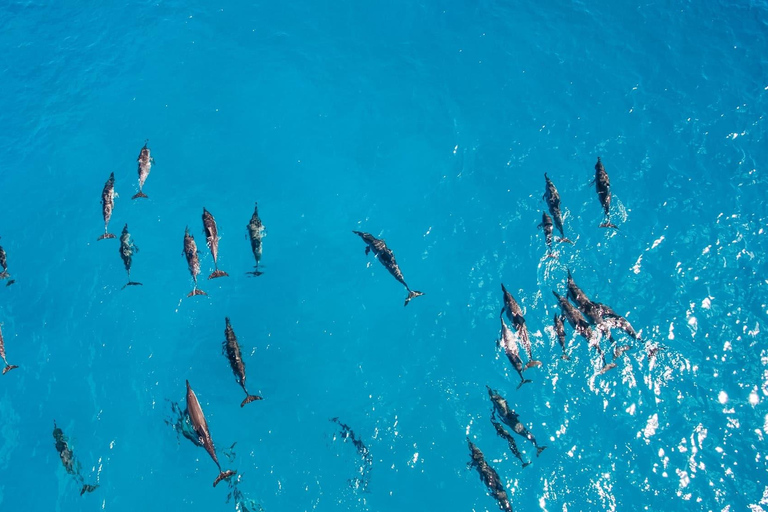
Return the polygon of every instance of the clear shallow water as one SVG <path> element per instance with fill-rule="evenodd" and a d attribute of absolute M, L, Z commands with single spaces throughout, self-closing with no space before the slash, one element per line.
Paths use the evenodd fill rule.
<path fill-rule="evenodd" d="M 681 509 L 723 510 L 768 509 L 766 466 L 766 221 L 766 3 L 520 4 L 392 3 L 364 6 L 311 2 L 238 8 L 171 2 L 130 6 L 6 4 L 0 8 L 1 101 L 0 235 L 16 285 L 0 289 L 0 314 L 9 361 L 22 367 L 0 378 L 0 505 L 5 510 L 233 510 L 224 485 L 210 489 L 217 470 L 206 454 L 165 425 L 189 378 L 201 402 L 220 453 L 235 442 L 236 460 L 223 462 L 242 476 L 238 489 L 267 510 L 497 510 L 475 473 L 468 470 L 467 431 L 509 486 L 515 510 Z M 563 362 L 547 328 L 556 307 L 550 290 L 563 290 L 567 267 L 585 291 L 628 317 L 646 339 L 666 346 L 652 366 L 640 345 L 616 369 L 597 379 L 584 342 L 571 337 L 572 361 Z M 534 383 L 516 392 L 517 377 L 495 351 L 502 280 L 522 303 L 542 368 L 528 371 Z M 490 426 L 486 383 L 501 391 L 547 450 L 523 471 Z M 210 296 L 186 300 L 191 283 L 181 252 L 183 229 L 189 225 L 202 249 L 204 275 L 213 264 L 202 242 L 201 207 L 215 214 L 220 229 L 220 265 L 232 277 L 200 284 Z M 131 275 L 146 285 L 121 291 L 125 276 L 115 241 L 94 242 L 103 229 L 98 198 L 109 172 L 115 172 L 118 197 L 111 231 L 127 222 L 139 248 Z M 539 222 L 545 171 L 562 195 L 567 230 L 578 242 L 547 260 Z M 411 286 L 427 293 L 403 310 L 404 290 L 363 249 L 352 228 L 385 236 Z M 241 392 L 220 352 L 225 316 L 230 316 L 246 357 L 250 388 L 266 399 L 240 409 Z M 54 418 L 70 437 L 87 479 L 99 481 L 100 489 L 83 497 L 59 461 L 51 434 Z M 602 213 L 590 183 L 598 153 L 611 177 L 619 232 L 597 229 Z M 332 416 L 350 425 L 369 448 L 374 462 L 367 494 L 349 486 L 361 462 L 351 443 L 342 444 Z M 243 235 L 256 200 L 266 228 L 263 277 L 247 278 L 253 260 Z M 135 158 L 146 137 L 157 160 L 145 187 L 150 201 L 130 201 L 137 188 Z"/>

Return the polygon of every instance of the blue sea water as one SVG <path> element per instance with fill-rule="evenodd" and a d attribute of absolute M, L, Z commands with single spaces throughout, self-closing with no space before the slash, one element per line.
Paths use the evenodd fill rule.
<path fill-rule="evenodd" d="M 768 3 L 764 1 L 338 2 L 299 0 L 242 4 L 199 2 L 5 2 L 0 5 L 0 238 L 15 285 L 0 288 L 0 316 L 8 360 L 21 367 L 0 377 L 0 511 L 258 510 L 499 510 L 468 462 L 467 436 L 475 442 L 506 484 L 515 510 L 768 510 L 767 223 Z M 567 268 L 585 291 L 627 317 L 644 338 L 602 376 L 585 342 L 567 330 L 571 361 L 563 361 L 549 325 L 558 307 L 550 291 L 564 293 Z M 533 382 L 516 391 L 518 377 L 496 347 L 502 281 L 522 304 L 540 367 L 525 372 Z M 235 500 L 226 484 L 210 487 L 218 470 L 205 452 L 173 431 L 171 403 L 183 404 L 188 379 L 202 404 L 223 467 L 238 470 Z M 529 466 L 523 469 L 492 428 L 486 385 L 499 389 L 546 450 L 537 458 L 529 442 L 517 438 Z M 126 222 L 138 247 L 131 276 L 145 285 L 127 288 L 117 240 L 95 241 L 103 231 L 99 197 L 110 171 L 115 173 L 118 196 L 110 227 L 117 234 Z M 539 229 L 546 171 L 562 196 L 566 233 L 577 242 L 549 258 Z M 405 292 L 350 231 L 363 230 L 387 239 L 411 287 L 426 292 L 403 309 Z M 251 391 L 265 399 L 239 408 L 243 395 L 221 351 L 225 316 L 230 317 L 242 347 Z M 597 228 L 603 215 L 591 182 L 598 154 L 611 177 L 617 231 Z M 54 419 L 68 437 L 86 480 L 101 486 L 85 496 L 60 462 L 52 435 Z M 256 200 L 266 229 L 262 277 L 246 277 L 254 262 L 244 232 Z M 181 252 L 185 225 L 195 234 L 202 259 L 201 287 L 209 296 L 186 298 L 193 285 Z M 220 230 L 219 265 L 231 277 L 207 281 L 213 263 L 202 233 L 202 207 L 214 213 Z M 144 188 L 150 200 L 130 200 L 137 187 L 136 156 L 147 138 L 156 162 Z M 365 462 L 331 417 L 349 425 L 371 453 L 370 481 L 360 486 Z M 648 346 L 665 347 L 649 361 Z"/>

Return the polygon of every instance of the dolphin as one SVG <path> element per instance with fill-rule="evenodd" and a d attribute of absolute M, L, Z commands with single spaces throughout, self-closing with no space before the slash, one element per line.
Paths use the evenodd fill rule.
<path fill-rule="evenodd" d="M 491 389 L 490 387 L 486 386 L 493 405 L 493 413 L 497 415 L 501 421 L 512 428 L 514 432 L 530 441 L 536 448 L 538 457 L 541 452 L 546 449 L 546 446 L 539 446 L 535 438 L 526 428 L 519 419 L 519 417 L 515 411 L 509 408 L 507 401 L 499 395 L 497 391 Z"/>
<path fill-rule="evenodd" d="M 570 359 L 566 352 L 565 336 L 566 338 L 562 315 L 554 314 L 554 323 L 553 327 L 559 343 L 561 345 L 563 352 L 562 359 L 566 360 Z"/>
<path fill-rule="evenodd" d="M 255 203 L 254 212 L 248 225 L 246 226 L 249 238 L 252 252 L 255 259 L 255 270 L 247 274 L 255 276 L 259 276 L 264 273 L 259 270 L 259 266 L 262 256 L 262 240 L 266 235 L 266 231 L 262 223 L 258 213 L 258 203 Z"/>
<path fill-rule="evenodd" d="M 393 277 L 405 287 L 408 292 L 408 295 L 403 306 L 407 306 L 410 301 L 414 298 L 423 295 L 423 292 L 411 290 L 405 281 L 402 273 L 395 259 L 394 253 L 389 249 L 383 239 L 378 239 L 368 233 L 353 231 L 353 233 L 359 235 L 367 245 L 364 252 L 367 256 L 372 250 L 374 255 L 387 269 Z"/>
<path fill-rule="evenodd" d="M 219 470 L 219 474 L 213 483 L 214 488 L 220 481 L 227 479 L 236 474 L 236 471 L 231 470 L 223 471 L 218 460 L 215 449 L 204 414 L 195 394 L 187 379 L 186 384 L 187 393 L 186 395 L 188 414 L 193 427 L 198 437 L 199 442 L 206 450 L 216 464 Z"/>
<path fill-rule="evenodd" d="M 194 280 L 194 288 L 186 297 L 191 297 L 197 295 L 206 295 L 205 292 L 197 288 L 197 277 L 200 273 L 200 266 L 197 248 L 193 235 L 189 234 L 188 226 L 185 230 L 183 250 L 182 255 L 186 257 L 188 268 Z"/>
<path fill-rule="evenodd" d="M 10 278 L 10 275 L 7 268 L 7 256 L 6 252 L 2 246 L 0 246 L 0 268 L 2 268 L 2 272 L 0 272 L 0 279 L 5 279 Z M 11 278 L 6 285 L 9 286 L 16 281 Z"/>
<path fill-rule="evenodd" d="M 494 414 L 491 419 L 491 422 L 495 429 L 498 436 L 507 441 L 509 447 L 515 457 L 519 459 L 522 464 L 523 469 L 532 463 L 530 461 L 526 463 L 523 459 L 514 439 L 511 435 L 496 419 Z"/>
<path fill-rule="evenodd" d="M 204 208 L 203 211 L 202 217 L 207 244 L 211 252 L 213 259 L 215 268 L 214 272 L 209 275 L 208 279 L 229 276 L 226 272 L 219 270 L 217 266 L 218 246 L 219 237 L 218 236 L 217 224 L 213 215 Z"/>
<path fill-rule="evenodd" d="M 225 340 L 223 343 L 223 351 L 227 358 L 238 383 L 246 394 L 246 398 L 241 403 L 241 407 L 256 400 L 262 400 L 262 396 L 252 395 L 249 394 L 245 386 L 246 377 L 245 366 L 239 344 L 233 329 L 230 323 L 228 316 L 225 320 Z"/>
<path fill-rule="evenodd" d="M 74 456 L 73 450 L 69 447 L 68 440 L 61 429 L 56 424 L 54 419 L 54 426 L 53 435 L 55 442 L 55 446 L 64 467 L 67 473 L 74 476 L 76 481 L 82 486 L 80 492 L 81 497 L 86 492 L 91 493 L 100 486 L 98 485 L 86 484 L 80 472 L 81 465 Z"/>
<path fill-rule="evenodd" d="M 0 357 L 5 365 L 2 371 L 3 375 L 12 370 L 18 368 L 18 366 L 9 364 L 7 360 L 4 346 L 4 342 L 2 334 L 2 330 L 0 328 Z M 0 323 L 0 327 L 2 327 L 2 323 Z"/>
<path fill-rule="evenodd" d="M 503 316 L 500 316 L 501 326 L 501 337 L 499 341 L 499 344 L 503 349 L 510 362 L 517 372 L 520 377 L 521 381 L 518 386 L 518 390 L 523 384 L 533 382 L 528 380 L 523 377 L 523 371 L 526 369 L 523 365 L 522 361 L 519 356 L 519 352 L 517 344 L 511 331 L 504 321 Z"/>
<path fill-rule="evenodd" d="M 497 502 L 502 511 L 512 512 L 512 506 L 505 488 L 498 474 L 487 462 L 481 450 L 467 438 L 467 440 L 470 451 L 471 460 L 467 467 L 476 469 L 481 479 L 489 491 L 491 495 Z"/>
<path fill-rule="evenodd" d="M 532 348 L 526 324 L 523 315 L 522 310 L 512 295 L 507 290 L 502 282 L 501 286 L 503 294 L 504 305 L 501 312 L 502 316 L 505 313 L 514 326 L 518 336 L 527 354 L 529 361 L 526 365 L 525 369 L 536 366 L 540 366 L 542 363 L 532 357 Z"/>
<path fill-rule="evenodd" d="M 598 197 L 605 214 L 605 221 L 598 227 L 605 228 L 609 228 L 618 229 L 618 227 L 610 222 L 610 215 L 611 193 L 610 182 L 609 177 L 601 161 L 601 159 L 598 155 L 596 166 L 595 164 L 595 178 L 591 183 L 595 184 Z"/>
<path fill-rule="evenodd" d="M 545 191 L 543 198 L 548 206 L 549 211 L 553 218 L 555 227 L 557 228 L 563 238 L 561 241 L 573 243 L 564 236 L 563 225 L 562 215 L 560 207 L 560 196 L 553 182 L 548 177 L 546 172 L 545 175 Z"/>
<path fill-rule="evenodd" d="M 557 299 L 561 308 L 562 315 L 576 332 L 587 340 L 590 345 L 594 348 L 601 358 L 603 366 L 600 372 L 601 374 L 615 367 L 615 363 L 606 363 L 605 357 L 598 340 L 593 340 L 593 334 L 591 329 L 581 312 L 570 303 L 566 297 L 563 297 L 553 291 L 553 294 Z"/>
<path fill-rule="evenodd" d="M 128 282 L 122 287 L 142 285 L 143 283 L 131 281 L 130 276 L 130 272 L 132 264 L 132 258 L 133 254 L 139 252 L 139 248 L 132 242 L 130 234 L 128 231 L 128 226 L 126 223 L 120 236 L 120 254 L 127 272 L 128 278 Z"/>
<path fill-rule="evenodd" d="M 150 172 L 152 164 L 154 163 L 154 158 L 151 157 L 150 150 L 147 145 L 149 140 L 145 140 L 145 143 L 137 159 L 138 163 L 139 188 L 139 192 L 132 197 L 132 199 L 141 198 L 148 198 L 148 196 L 142 192 L 142 188 Z"/>
<path fill-rule="evenodd" d="M 114 199 L 117 195 L 114 190 L 114 173 L 111 173 L 107 181 L 104 186 L 101 197 L 102 212 L 104 220 L 104 234 L 100 236 L 97 240 L 115 238 L 115 235 L 108 232 L 108 225 L 111 218 L 114 206 Z"/>

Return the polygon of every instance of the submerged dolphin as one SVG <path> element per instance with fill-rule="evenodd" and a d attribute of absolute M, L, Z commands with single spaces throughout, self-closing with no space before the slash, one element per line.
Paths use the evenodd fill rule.
<path fill-rule="evenodd" d="M 505 313 L 514 326 L 518 336 L 527 354 L 529 361 L 525 367 L 526 369 L 532 367 L 542 365 L 540 361 L 534 359 L 532 355 L 532 348 L 526 324 L 523 315 L 522 310 L 517 302 L 512 295 L 508 292 L 503 283 L 501 285 L 503 296 L 504 305 L 502 309 L 501 314 Z"/>
<path fill-rule="evenodd" d="M 487 387 L 488 392 L 493 405 L 494 414 L 496 414 L 502 422 L 511 427 L 515 433 L 529 440 L 536 448 L 538 457 L 541 452 L 546 449 L 546 446 L 539 446 L 535 438 L 520 421 L 519 417 L 515 411 L 509 408 L 508 404 L 504 398 L 500 396 L 497 392 L 489 387 Z"/>
<path fill-rule="evenodd" d="M 186 257 L 189 271 L 193 278 L 194 284 L 193 290 L 186 297 L 191 297 L 195 295 L 206 295 L 205 292 L 197 288 L 197 277 L 200 273 L 200 266 L 197 248 L 193 235 L 189 234 L 188 226 L 185 230 L 182 255 Z"/>
<path fill-rule="evenodd" d="M 520 377 L 521 381 L 518 385 L 518 390 L 523 384 L 532 382 L 533 381 L 523 378 L 523 371 L 526 369 L 523 365 L 522 361 L 519 356 L 519 352 L 517 344 L 511 331 L 504 321 L 503 316 L 500 317 L 501 325 L 501 337 L 499 342 L 510 362 Z"/>
<path fill-rule="evenodd" d="M 3 375 L 12 370 L 18 368 L 18 366 L 9 364 L 7 360 L 4 345 L 4 340 L 2 335 L 2 331 L 0 328 L 0 357 L 5 365 L 2 371 Z M 2 327 L 2 323 L 0 323 L 0 327 Z"/>
<path fill-rule="evenodd" d="M 207 245 L 211 252 L 213 258 L 215 269 L 213 273 L 211 273 L 208 279 L 212 279 L 220 277 L 229 276 L 226 272 L 219 270 L 217 266 L 218 248 L 218 241 L 219 241 L 217 225 L 215 219 L 211 213 L 204 207 L 202 217 Z"/>
<path fill-rule="evenodd" d="M 139 192 L 132 197 L 132 199 L 141 198 L 149 198 L 146 194 L 143 193 L 142 188 L 150 172 L 152 164 L 154 163 L 154 159 L 151 157 L 150 150 L 147 145 L 148 141 L 147 139 L 137 159 L 138 165 L 138 170 Z"/>
<path fill-rule="evenodd" d="M 545 191 L 543 198 L 548 206 L 549 211 L 553 218 L 555 227 L 558 229 L 563 239 L 560 241 L 567 242 L 572 242 L 564 236 L 562 215 L 560 207 L 560 196 L 553 182 L 548 177 L 546 172 L 545 175 Z"/>
<path fill-rule="evenodd" d="M 204 447 L 219 469 L 219 474 L 213 483 L 214 488 L 221 480 L 227 479 L 236 474 L 236 471 L 231 470 L 223 471 L 218 460 L 213 442 L 203 412 L 195 394 L 187 379 L 186 384 L 187 393 L 186 396 L 188 414 L 193 427 L 198 437 L 199 443 Z"/>
<path fill-rule="evenodd" d="M 259 270 L 259 266 L 262 256 L 262 238 L 266 236 L 266 232 L 258 213 L 258 204 L 255 202 L 254 212 L 248 225 L 246 225 L 250 242 L 252 252 L 255 259 L 255 270 L 247 274 L 255 276 L 259 276 L 264 273 Z"/>
<path fill-rule="evenodd" d="M 143 283 L 131 281 L 130 274 L 132 263 L 132 258 L 133 254 L 139 252 L 139 248 L 134 244 L 128 231 L 128 226 L 126 223 L 120 236 L 120 254 L 127 272 L 128 277 L 128 281 L 124 287 L 129 286 L 136 286 L 141 285 Z"/>
<path fill-rule="evenodd" d="M 411 290 L 405 281 L 402 273 L 395 259 L 394 253 L 389 249 L 383 239 L 378 239 L 368 233 L 352 231 L 361 237 L 366 244 L 365 253 L 367 255 L 372 251 L 377 259 L 385 266 L 392 276 L 408 290 L 408 295 L 403 306 L 407 306 L 411 299 L 424 294 L 422 292 Z"/>

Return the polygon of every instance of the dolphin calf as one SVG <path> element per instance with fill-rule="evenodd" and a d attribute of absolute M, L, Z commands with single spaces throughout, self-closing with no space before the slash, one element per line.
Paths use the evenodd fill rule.
<path fill-rule="evenodd" d="M 134 244 L 128 231 L 128 226 L 126 223 L 120 236 L 120 254 L 127 272 L 128 278 L 128 282 L 122 287 L 142 285 L 143 283 L 131 281 L 130 274 L 132 263 L 132 257 L 135 253 L 139 252 L 139 248 Z"/>
<path fill-rule="evenodd" d="M 150 172 L 152 164 L 154 163 L 154 159 L 151 157 L 150 150 L 147 145 L 148 141 L 147 139 L 137 159 L 138 165 L 138 170 L 139 192 L 132 197 L 132 199 L 141 198 L 149 198 L 142 190 L 144 184 Z"/>
<path fill-rule="evenodd" d="M 220 481 L 227 479 L 236 474 L 236 471 L 231 470 L 223 471 L 217 457 L 215 449 L 211 435 L 201 407 L 187 379 L 186 384 L 187 393 L 186 396 L 188 414 L 193 427 L 198 437 L 199 443 L 204 447 L 219 469 L 219 474 L 213 483 L 214 488 Z"/>
<path fill-rule="evenodd" d="M 259 276 L 264 273 L 259 270 L 259 266 L 262 256 L 262 240 L 265 235 L 266 237 L 266 232 L 258 213 L 258 204 L 255 202 L 254 212 L 248 225 L 246 226 L 247 230 L 247 234 L 250 242 L 252 253 L 255 259 L 255 270 L 247 274 L 255 276 Z"/>
<path fill-rule="evenodd" d="M 104 186 L 101 197 L 102 213 L 104 221 L 104 234 L 100 236 L 97 240 L 115 238 L 115 235 L 108 232 L 108 225 L 111 218 L 114 206 L 114 199 L 117 195 L 114 191 L 114 173 L 111 173 L 107 181 Z"/>
<path fill-rule="evenodd" d="M 494 414 L 491 419 L 491 422 L 495 429 L 498 436 L 507 441 L 509 447 L 515 457 L 519 459 L 522 464 L 523 469 L 532 463 L 524 461 L 520 452 L 513 437 L 496 419 Z"/>
<path fill-rule="evenodd" d="M 238 383 L 246 394 L 246 398 L 241 402 L 240 407 L 257 400 L 262 400 L 261 396 L 249 394 L 245 386 L 246 377 L 245 366 L 239 344 L 233 329 L 230 323 L 228 316 L 225 320 L 225 340 L 223 343 L 223 351 L 227 358 Z"/>
<path fill-rule="evenodd" d="M 2 334 L 2 330 L 0 329 L 0 353 L 0 357 L 5 365 L 2 371 L 3 375 L 12 370 L 18 368 L 18 366 L 9 364 L 7 360 L 4 345 L 4 340 Z M 2 323 L 0 323 L 0 328 L 2 328 Z"/>
<path fill-rule="evenodd" d="M 512 506 L 505 488 L 498 474 L 487 462 L 481 450 L 467 438 L 467 440 L 470 451 L 471 460 L 468 465 L 469 468 L 475 468 L 491 495 L 497 502 L 502 511 L 512 512 Z"/>
<path fill-rule="evenodd" d="M 507 290 L 502 282 L 501 286 L 503 294 L 504 305 L 501 312 L 502 316 L 505 313 L 514 326 L 518 336 L 527 354 L 529 361 L 525 367 L 526 369 L 532 367 L 542 365 L 540 361 L 534 359 L 532 355 L 532 348 L 526 324 L 523 315 L 522 310 L 512 295 Z"/>
<path fill-rule="evenodd" d="M 402 273 L 395 259 L 394 253 L 388 248 L 384 240 L 375 238 L 371 234 L 357 231 L 353 231 L 353 233 L 359 235 L 367 245 L 364 252 L 367 256 L 372 250 L 374 255 L 387 269 L 393 277 L 405 287 L 408 292 L 404 305 L 405 307 L 414 298 L 423 295 L 423 292 L 411 290 L 405 281 Z"/>
<path fill-rule="evenodd" d="M 533 444 L 537 451 L 537 458 L 542 451 L 546 449 L 546 446 L 539 446 L 535 438 L 522 423 L 514 410 L 510 409 L 506 400 L 498 394 L 498 392 L 486 386 L 493 405 L 493 411 L 501 421 L 513 429 L 514 432 L 527 439 Z"/>
<path fill-rule="evenodd" d="M 229 276 L 226 272 L 219 270 L 217 266 L 218 246 L 219 239 L 218 234 L 217 225 L 214 216 L 204 208 L 203 211 L 202 217 L 204 228 L 204 233 L 206 237 L 206 241 L 213 258 L 215 268 L 214 272 L 209 275 L 208 279 Z"/>
<path fill-rule="evenodd" d="M 609 228 L 618 229 L 618 227 L 610 222 L 611 187 L 609 177 L 601 161 L 601 159 L 598 155 L 596 166 L 595 164 L 595 178 L 591 183 L 595 184 L 598 197 L 604 211 L 605 217 L 605 221 L 598 227 L 605 228 Z"/>
<path fill-rule="evenodd" d="M 553 223 L 552 219 L 546 212 L 542 212 L 542 222 L 536 228 L 542 229 L 545 235 L 545 241 L 548 248 L 549 257 L 557 257 L 553 252 L 552 246 L 553 236 Z M 567 243 L 574 244 L 571 240 L 562 237 L 555 240 L 559 243 Z"/>

